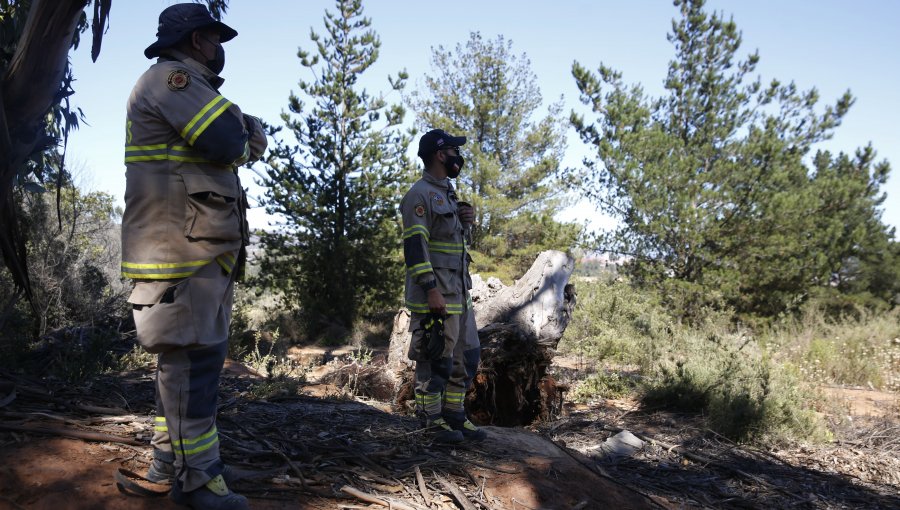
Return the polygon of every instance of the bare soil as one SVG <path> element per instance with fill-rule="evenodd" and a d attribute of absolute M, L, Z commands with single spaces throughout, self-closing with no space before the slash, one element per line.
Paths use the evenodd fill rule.
<path fill-rule="evenodd" d="M 250 390 L 265 382 L 255 371 L 237 363 L 228 363 L 220 392 L 219 425 L 224 460 L 248 476 L 233 487 L 250 498 L 254 509 L 286 509 L 379 508 L 347 492 L 355 489 L 383 501 L 381 508 L 589 509 L 624 508 L 900 508 L 900 423 L 896 394 L 841 388 L 826 389 L 850 402 L 831 418 L 839 435 L 834 443 L 814 445 L 794 444 L 763 450 L 729 442 L 704 428 L 701 416 L 642 411 L 634 400 L 624 399 L 566 405 L 565 416 L 524 429 L 488 427 L 489 437 L 484 443 L 450 447 L 432 443 L 413 418 L 386 403 L 346 396 L 343 389 L 313 381 L 303 386 L 303 395 L 278 395 L 262 401 Z M 153 387 L 150 369 L 106 376 L 77 387 L 0 373 L 0 378 L 0 427 L 0 509 L 179 509 L 166 498 L 143 498 L 120 493 L 112 477 L 120 467 L 142 474 L 149 462 Z M 600 445 L 625 429 L 644 441 L 640 449 L 618 457 L 606 454 Z M 66 437 L 77 433 L 116 436 L 90 440 Z M 419 470 L 425 487 L 416 481 Z M 162 491 L 166 486 L 144 485 Z"/>

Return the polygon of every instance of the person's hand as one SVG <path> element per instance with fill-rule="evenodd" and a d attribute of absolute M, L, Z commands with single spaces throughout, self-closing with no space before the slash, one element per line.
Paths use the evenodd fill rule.
<path fill-rule="evenodd" d="M 428 305 L 431 312 L 441 317 L 446 317 L 446 303 L 444 298 L 440 291 L 436 288 L 433 288 L 428 291 L 427 295 Z"/>
<path fill-rule="evenodd" d="M 474 224 L 475 220 L 475 213 L 474 209 L 471 205 L 465 204 L 466 205 L 460 204 L 457 210 L 460 220 L 463 224 L 470 225 Z"/>

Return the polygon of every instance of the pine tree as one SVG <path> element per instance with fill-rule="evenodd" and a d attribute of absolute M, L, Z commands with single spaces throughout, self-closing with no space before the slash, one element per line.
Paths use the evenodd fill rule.
<path fill-rule="evenodd" d="M 499 35 L 495 40 L 487 40 L 477 33 L 471 33 L 465 47 L 458 43 L 454 51 L 440 47 L 432 50 L 433 74 L 425 77 L 425 88 L 410 97 L 410 104 L 417 113 L 417 123 L 422 129 L 442 128 L 454 135 L 468 136 L 468 143 L 464 148 L 465 166 L 458 180 L 460 197 L 475 206 L 478 226 L 474 232 L 473 249 L 491 259 L 476 258 L 476 265 L 487 266 L 512 258 L 516 272 L 526 270 L 540 251 L 551 248 L 565 250 L 571 248 L 581 230 L 578 226 L 556 222 L 553 218 L 566 188 L 566 169 L 559 167 L 565 147 L 565 124 L 561 103 L 551 105 L 546 116 L 535 119 L 543 101 L 527 55 L 515 55 L 511 43 Z"/>
<path fill-rule="evenodd" d="M 281 117 L 297 144 L 280 141 L 271 152 L 262 185 L 267 187 L 263 201 L 268 213 L 285 218 L 278 230 L 260 235 L 264 251 L 258 280 L 263 287 L 280 291 L 289 306 L 300 306 L 310 335 L 318 335 L 327 324 L 349 329 L 359 314 L 395 305 L 402 280 L 402 267 L 397 248 L 400 234 L 395 214 L 402 174 L 409 164 L 404 152 L 411 140 L 396 127 L 403 121 L 403 107 L 389 104 L 382 95 L 373 96 L 357 87 L 358 78 L 378 59 L 380 41 L 364 14 L 361 0 L 337 0 L 335 14 L 325 10 L 325 37 L 313 31 L 310 37 L 316 48 L 315 56 L 301 49 L 298 54 L 302 65 L 311 71 L 314 79 L 298 83 L 310 107 L 298 95 L 290 94 L 288 110 Z M 407 77 L 405 71 L 388 80 L 394 92 L 403 89 Z"/>
<path fill-rule="evenodd" d="M 647 97 L 640 86 L 626 86 L 620 73 L 601 64 L 596 75 L 576 62 L 572 70 L 583 100 L 599 117 L 591 124 L 574 111 L 570 119 L 584 141 L 595 148 L 597 159 L 588 168 L 587 188 L 591 197 L 608 213 L 620 219 L 619 227 L 603 236 L 599 248 L 633 256 L 629 269 L 638 282 L 661 284 L 672 302 L 690 313 L 705 304 L 733 306 L 741 311 L 767 315 L 790 309 L 805 300 L 812 287 L 829 285 L 863 240 L 886 235 L 880 220 L 878 191 L 889 170 L 887 162 L 873 166 L 874 153 L 867 148 L 853 165 L 844 154 L 834 160 L 826 153 L 815 155 L 813 169 L 805 163 L 815 143 L 829 138 L 855 100 L 848 91 L 833 104 L 819 111 L 817 90 L 799 91 L 794 83 L 784 84 L 775 80 L 766 86 L 751 77 L 760 58 L 756 52 L 738 61 L 741 35 L 733 21 L 705 11 L 703 0 L 675 0 L 681 18 L 674 20 L 669 40 L 675 46 L 675 59 L 670 62 L 663 97 Z"/>

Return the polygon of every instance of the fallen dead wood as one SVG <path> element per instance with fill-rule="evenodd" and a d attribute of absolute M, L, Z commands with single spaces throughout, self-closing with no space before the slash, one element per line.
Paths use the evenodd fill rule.
<path fill-rule="evenodd" d="M 19 425 L 0 423 L 0 429 L 22 432 L 52 435 L 92 441 L 118 443 L 136 446 L 146 446 L 146 444 L 137 440 L 98 432 L 52 427 L 35 426 Z"/>
<path fill-rule="evenodd" d="M 475 506 L 457 486 L 453 484 L 445 478 L 436 474 L 435 477 L 439 482 L 453 497 L 462 508 L 464 510 L 477 510 Z"/>
<path fill-rule="evenodd" d="M 420 466 L 415 466 L 415 472 L 417 484 L 419 490 L 421 495 L 425 502 L 426 506 L 431 506 L 431 497 L 430 493 L 427 488 L 424 478 L 419 467 Z"/>
<path fill-rule="evenodd" d="M 428 509 L 410 502 L 404 502 L 391 498 L 387 498 L 383 499 L 370 494 L 350 486 L 342 486 L 341 491 L 356 498 L 366 502 L 399 510 L 428 510 Z"/>
<path fill-rule="evenodd" d="M 775 490 L 792 498 L 799 503 L 806 502 L 808 498 L 794 493 L 760 478 L 735 467 L 695 453 L 679 445 L 672 444 L 641 434 L 634 434 L 642 440 L 652 444 L 656 444 L 669 451 L 678 453 L 686 458 L 703 465 L 712 465 L 718 468 L 751 481 L 756 484 L 764 486 L 771 490 Z"/>
<path fill-rule="evenodd" d="M 538 420 L 547 420 L 561 413 L 563 387 L 558 386 L 548 372 L 557 345 L 571 317 L 576 301 L 574 286 L 568 283 L 575 261 L 563 252 L 547 251 L 540 254 L 527 272 L 510 287 L 493 277 L 486 282 L 474 274 L 471 293 L 481 346 L 481 365 L 467 398 L 467 407 L 474 420 L 481 424 L 512 426 L 528 425 Z M 414 398 L 412 387 L 412 362 L 406 358 L 411 339 L 409 312 L 403 309 L 395 318 L 388 360 L 388 370 L 379 376 L 393 383 L 395 401 L 403 407 Z"/>

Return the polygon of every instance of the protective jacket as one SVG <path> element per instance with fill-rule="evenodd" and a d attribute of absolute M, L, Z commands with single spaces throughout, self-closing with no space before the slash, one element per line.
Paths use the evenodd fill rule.
<path fill-rule="evenodd" d="M 422 176 L 403 197 L 400 207 L 403 225 L 404 258 L 406 267 L 405 298 L 407 308 L 414 313 L 429 313 L 426 290 L 435 285 L 444 296 L 448 315 L 461 315 L 467 305 L 471 283 L 468 271 L 469 259 L 466 249 L 463 225 L 457 214 L 457 196 L 448 178 L 438 180 L 425 171 Z"/>
<path fill-rule="evenodd" d="M 249 239 L 248 225 L 246 221 L 246 198 L 237 173 L 238 166 L 261 156 L 266 146 L 266 138 L 258 120 L 247 115 L 218 92 L 223 80 L 200 63 L 178 52 L 169 50 L 140 77 L 129 98 L 127 105 L 125 159 L 126 169 L 125 211 L 122 222 L 122 273 L 126 277 L 138 280 L 167 280 L 187 277 L 215 259 L 228 272 L 234 269 Z"/>

